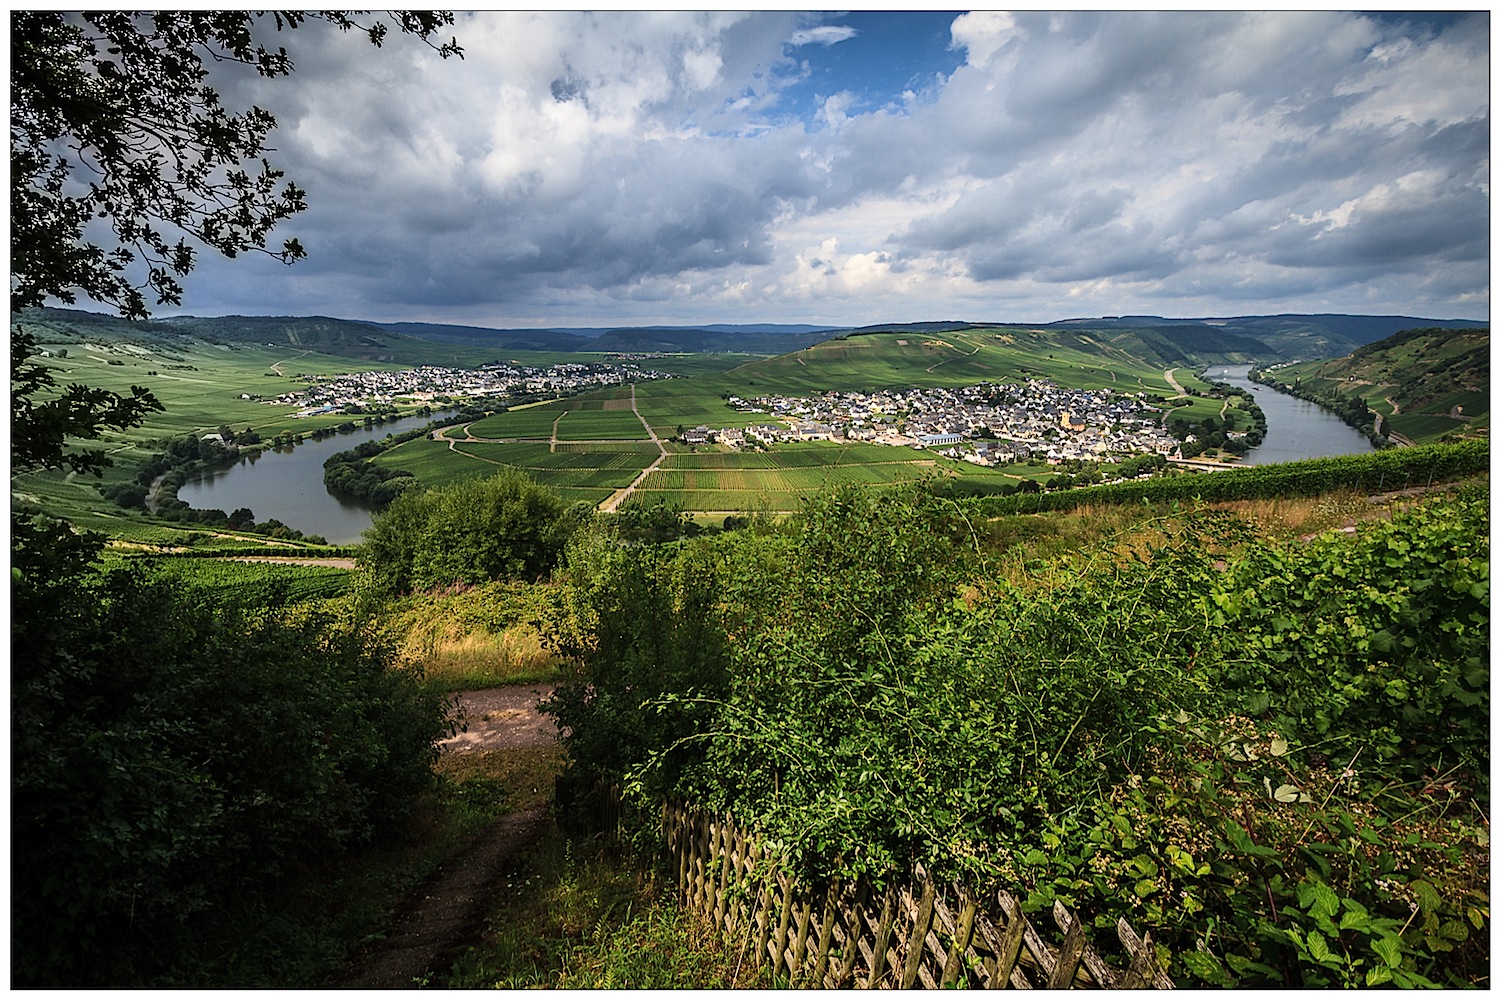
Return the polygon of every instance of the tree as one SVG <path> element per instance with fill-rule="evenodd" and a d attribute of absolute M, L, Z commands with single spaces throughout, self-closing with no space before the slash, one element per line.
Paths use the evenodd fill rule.
<path fill-rule="evenodd" d="M 390 593 L 462 583 L 475 584 L 501 579 L 535 580 L 551 571 L 579 522 L 579 512 L 566 506 L 556 491 L 535 482 L 519 470 L 507 469 L 487 479 L 457 483 L 437 490 L 402 492 L 366 533 L 360 565 L 371 569 L 378 588 Z"/>
<path fill-rule="evenodd" d="M 274 248 L 267 246 L 272 228 L 306 207 L 306 194 L 265 158 L 267 136 L 276 126 L 275 116 L 256 106 L 238 113 L 223 106 L 209 79 L 209 64 L 238 63 L 269 79 L 289 75 L 294 69 L 285 49 L 257 42 L 254 32 L 269 19 L 278 32 L 314 19 L 363 32 L 379 47 L 389 32 L 383 21 L 364 26 L 341 12 L 172 11 L 67 13 L 30 10 L 11 13 L 11 310 L 44 304 L 49 298 L 72 304 L 78 291 L 134 320 L 148 316 L 143 288 L 155 294 L 157 304 L 180 304 L 180 281 L 195 265 L 194 240 L 232 258 L 249 251 L 262 252 L 289 263 L 306 255 L 295 237 Z M 456 41 L 434 42 L 438 30 L 454 21 L 448 12 L 398 12 L 392 18 L 400 31 L 417 36 L 443 56 L 463 55 Z M 112 240 L 95 242 L 94 220 L 107 220 Z"/>

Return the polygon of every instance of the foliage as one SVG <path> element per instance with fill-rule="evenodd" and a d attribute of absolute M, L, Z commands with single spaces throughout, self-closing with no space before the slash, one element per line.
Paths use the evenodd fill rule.
<path fill-rule="evenodd" d="M 277 882 L 392 831 L 430 780 L 435 741 L 447 731 L 442 696 L 424 692 L 416 677 L 389 669 L 389 655 L 357 631 L 330 629 L 316 619 L 234 607 L 172 580 L 126 570 L 86 575 L 97 545 L 60 527 L 23 526 L 13 550 L 12 754 L 14 974 L 21 985 L 146 985 L 183 960 L 212 932 L 223 901 L 246 902 L 273 892 Z"/>
<path fill-rule="evenodd" d="M 73 303 L 77 290 L 97 302 L 115 305 L 126 318 L 143 318 L 148 312 L 141 288 L 148 288 L 160 304 L 180 304 L 182 291 L 178 280 L 195 266 L 193 240 L 231 257 L 257 250 L 289 263 L 306 255 L 294 238 L 273 251 L 266 246 L 273 227 L 306 207 L 305 193 L 263 158 L 276 118 L 258 106 L 237 113 L 225 108 L 209 78 L 209 65 L 228 63 L 251 67 L 260 77 L 277 78 L 293 72 L 287 52 L 256 40 L 265 15 L 239 11 L 93 12 L 73 18 L 61 12 L 29 10 L 12 12 L 11 113 L 12 310 L 44 304 L 49 298 Z M 428 41 L 453 19 L 450 14 L 407 12 L 396 15 L 398 29 Z M 347 13 L 280 12 L 269 16 L 278 32 L 317 17 L 345 30 L 360 27 Z M 109 219 L 111 242 L 97 243 L 88 229 L 96 218 Z M 362 30 L 380 46 L 389 29 L 380 21 Z M 444 56 L 462 53 L 454 41 L 434 47 Z M 145 266 L 144 283 L 128 274 L 135 265 Z"/>
<path fill-rule="evenodd" d="M 1487 803 L 1489 770 L 1488 493 L 1432 503 L 1381 522 L 1366 524 L 1352 540 L 1328 533 L 1307 544 L 1260 545 L 1237 561 L 1208 588 L 1207 625 L 1227 638 L 1212 680 L 1231 705 L 1237 701 L 1289 738 L 1318 748 L 1320 758 L 1346 758 L 1362 746 L 1365 763 L 1408 782 L 1459 769 L 1463 784 Z"/>
<path fill-rule="evenodd" d="M 430 491 L 407 491 L 398 496 L 365 534 L 360 560 L 383 593 L 394 594 L 460 583 L 474 584 L 503 579 L 537 580 L 552 571 L 569 537 L 587 513 L 566 507 L 556 492 L 540 485 L 518 471 L 506 469 L 485 480 L 473 480 Z"/>
<path fill-rule="evenodd" d="M 1172 952 L 1179 982 L 1314 986 L 1471 981 L 1488 959 L 1471 937 L 1488 919 L 1483 808 L 1488 804 L 1488 490 L 1427 502 L 1359 530 L 1295 544 L 1261 541 L 1229 514 L 1167 512 L 1076 554 L 1027 564 L 1023 575 L 989 566 L 990 527 L 965 519 L 966 506 L 923 491 L 876 495 L 845 489 L 819 498 L 780 536 L 735 532 L 677 547 L 588 549 L 601 572 L 570 576 L 573 596 L 551 627 L 579 660 L 578 675 L 555 705 L 581 775 L 620 778 L 636 793 L 677 795 L 759 825 L 772 848 L 802 877 L 893 872 L 919 860 L 940 876 L 1023 890 L 1029 910 L 1061 899 L 1102 921 L 1149 912 L 1152 932 Z"/>
<path fill-rule="evenodd" d="M 699 731 L 713 712 L 710 702 L 724 694 L 727 677 L 726 637 L 716 614 L 716 568 L 699 545 L 674 553 L 661 546 L 621 546 L 604 532 L 590 532 L 573 541 L 563 571 L 568 582 L 541 623 L 549 646 L 564 659 L 563 680 L 542 708 L 557 719 L 571 764 L 570 778 L 559 785 L 559 809 L 582 811 L 596 782 L 621 783 L 630 765 L 659 750 L 659 771 L 645 793 L 656 796 L 669 790 L 680 772 L 701 760 L 703 748 L 677 741 Z M 669 693 L 681 693 L 686 700 L 664 709 L 649 702 Z"/>
<path fill-rule="evenodd" d="M 1209 723 L 1182 714 L 1159 723 L 1173 762 L 1120 783 L 1076 821 L 1055 822 L 1042 838 L 1053 849 L 1024 873 L 1034 889 L 1027 905 L 1041 907 L 1056 898 L 1091 913 L 1131 911 L 1176 953 L 1178 985 L 1342 987 L 1390 984 L 1402 986 L 1473 985 L 1489 961 L 1482 933 L 1489 919 L 1487 822 L 1468 808 L 1454 785 L 1385 783 L 1359 756 L 1324 765 L 1316 752 L 1242 716 Z"/>

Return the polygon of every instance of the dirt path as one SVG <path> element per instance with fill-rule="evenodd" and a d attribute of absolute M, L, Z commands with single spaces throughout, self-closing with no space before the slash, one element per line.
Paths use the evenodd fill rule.
<path fill-rule="evenodd" d="M 488 903 L 507 868 L 521 851 L 552 829 L 552 819 L 545 805 L 537 805 L 505 816 L 407 898 L 389 934 L 356 959 L 337 987 L 363 989 L 410 988 L 447 971 L 460 950 L 477 938 L 482 929 Z M 464 693 L 458 697 L 468 729 L 439 744 L 443 754 L 473 755 L 510 750 L 524 752 L 551 746 L 557 737 L 554 722 L 535 708 L 537 702 L 551 693 L 550 685 L 521 685 Z"/>
<path fill-rule="evenodd" d="M 651 440 L 659 449 L 660 455 L 652 462 L 627 486 L 613 494 L 600 504 L 599 509 L 607 513 L 615 512 L 619 506 L 623 502 L 646 480 L 649 475 L 659 467 L 668 454 L 667 450 L 645 418 L 640 414 L 636 403 L 635 384 L 631 383 L 631 408 L 641 422 Z"/>
<path fill-rule="evenodd" d="M 337 557 L 309 557 L 305 558 L 273 556 L 228 556 L 228 561 L 302 566 L 307 567 L 330 567 L 351 570 L 356 568 L 355 558 Z"/>

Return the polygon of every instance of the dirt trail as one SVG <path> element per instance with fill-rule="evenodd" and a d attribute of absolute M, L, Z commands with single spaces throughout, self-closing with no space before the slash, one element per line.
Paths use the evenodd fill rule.
<path fill-rule="evenodd" d="M 552 819 L 545 805 L 506 815 L 406 899 L 390 933 L 357 958 L 337 986 L 343 988 L 384 989 L 409 988 L 447 970 L 460 950 L 479 936 L 487 909 L 486 905 L 512 859 L 552 828 Z M 439 744 L 444 754 L 467 754 L 550 746 L 557 736 L 554 722 L 535 708 L 537 702 L 551 693 L 550 685 L 523 685 L 463 693 L 458 702 L 466 718 L 467 730 Z"/>

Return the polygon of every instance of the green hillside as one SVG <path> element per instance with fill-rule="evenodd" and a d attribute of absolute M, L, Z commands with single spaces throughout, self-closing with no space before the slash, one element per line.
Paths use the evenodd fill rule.
<path fill-rule="evenodd" d="M 1421 328 L 1403 331 L 1358 349 L 1344 357 L 1284 366 L 1269 373 L 1276 381 L 1302 395 L 1311 397 L 1356 396 L 1385 418 L 1392 437 L 1423 444 L 1448 438 L 1487 437 L 1490 405 L 1490 350 L 1488 329 Z"/>
<path fill-rule="evenodd" d="M 1189 363 L 1182 356 L 1165 357 L 1132 331 L 1049 330 L 1012 327 L 980 327 L 940 332 L 856 332 L 768 360 L 749 363 L 701 383 L 704 390 L 733 392 L 805 394 L 837 390 L 860 391 L 900 387 L 934 387 L 1049 379 L 1061 385 L 1082 388 L 1169 392 L 1162 370 Z"/>

